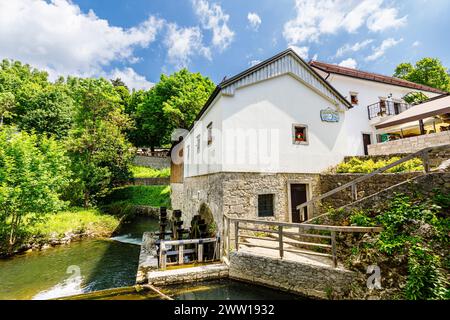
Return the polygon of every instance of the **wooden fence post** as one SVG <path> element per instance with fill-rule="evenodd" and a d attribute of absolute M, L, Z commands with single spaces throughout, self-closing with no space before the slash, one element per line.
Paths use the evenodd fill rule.
<path fill-rule="evenodd" d="M 279 254 L 281 259 L 283 259 L 284 255 L 283 240 L 283 226 L 281 225 L 278 226 L 279 242 Z"/>
<path fill-rule="evenodd" d="M 336 232 L 334 231 L 331 232 L 331 236 L 332 254 L 333 265 L 336 269 L 337 265 L 337 260 L 336 243 Z"/>
<path fill-rule="evenodd" d="M 352 200 L 354 201 L 358 200 L 358 196 L 357 187 L 356 183 L 354 184 L 352 184 L 351 189 L 352 196 Z"/>
<path fill-rule="evenodd" d="M 230 220 L 228 217 L 226 220 L 227 224 L 226 231 L 227 236 L 226 255 L 228 261 L 229 261 L 229 257 L 231 242 L 231 237 L 230 224 Z"/>
<path fill-rule="evenodd" d="M 235 248 L 237 252 L 239 249 L 239 222 L 237 221 L 235 221 Z"/>
<path fill-rule="evenodd" d="M 161 240 L 160 245 L 160 251 L 159 262 L 159 266 L 161 270 L 165 270 L 166 268 L 166 258 L 167 260 L 166 253 L 166 247 L 163 240 L 162 242 Z"/>
<path fill-rule="evenodd" d="M 426 151 L 422 153 L 422 160 L 425 172 L 428 173 L 430 172 L 430 166 L 429 157 L 429 153 L 430 152 Z"/>
<path fill-rule="evenodd" d="M 178 262 L 180 265 L 184 264 L 184 245 L 179 245 L 178 251 L 179 249 L 178 256 Z"/>
<path fill-rule="evenodd" d="M 198 262 L 203 262 L 203 244 L 198 244 Z"/>

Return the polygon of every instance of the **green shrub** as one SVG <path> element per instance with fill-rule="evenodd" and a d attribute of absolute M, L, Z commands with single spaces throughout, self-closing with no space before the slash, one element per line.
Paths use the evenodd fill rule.
<path fill-rule="evenodd" d="M 388 160 L 389 161 L 379 160 L 375 162 L 371 159 L 363 160 L 359 158 L 354 157 L 347 161 L 348 162 L 343 162 L 337 166 L 336 171 L 338 173 L 370 173 L 377 170 L 382 168 L 399 160 L 399 157 L 393 157 Z M 400 164 L 386 171 L 386 172 L 390 173 L 409 172 L 415 172 L 423 170 L 423 165 L 421 159 L 415 158 Z"/>
<path fill-rule="evenodd" d="M 407 283 L 405 289 L 405 295 L 407 299 L 412 300 L 439 299 L 445 299 L 448 294 L 447 283 L 446 279 L 441 270 L 441 261 L 439 256 L 434 254 L 427 248 L 420 245 L 415 245 L 409 250 L 408 273 Z"/>

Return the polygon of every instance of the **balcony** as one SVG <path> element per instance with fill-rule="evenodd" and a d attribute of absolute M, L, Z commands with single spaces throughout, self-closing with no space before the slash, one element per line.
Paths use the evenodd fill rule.
<path fill-rule="evenodd" d="M 380 102 L 372 104 L 367 107 L 368 109 L 368 114 L 369 120 L 371 120 L 377 118 L 381 118 L 386 116 L 390 116 L 399 114 L 405 111 L 411 107 L 409 104 L 396 102 L 392 101 L 380 101 Z"/>

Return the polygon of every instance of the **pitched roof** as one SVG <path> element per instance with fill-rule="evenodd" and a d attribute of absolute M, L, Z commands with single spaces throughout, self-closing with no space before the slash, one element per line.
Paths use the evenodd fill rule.
<path fill-rule="evenodd" d="M 290 48 L 230 78 L 223 80 L 215 89 L 197 116 L 194 122 L 199 120 L 209 107 L 220 92 L 232 96 L 237 88 L 268 79 L 287 73 L 292 74 L 299 78 L 308 85 L 319 91 L 325 96 L 339 104 L 351 109 L 353 106 L 333 86 L 324 79 L 307 63 L 293 50 Z M 189 130 L 193 128 L 194 124 L 192 124 Z"/>
<path fill-rule="evenodd" d="M 326 63 L 317 61 L 310 61 L 309 64 L 314 67 L 325 72 L 337 74 L 351 77 L 361 79 L 383 83 L 393 85 L 414 89 L 419 90 L 441 94 L 447 93 L 441 90 L 424 85 L 419 84 L 415 83 L 402 79 L 364 71 L 359 70 Z"/>

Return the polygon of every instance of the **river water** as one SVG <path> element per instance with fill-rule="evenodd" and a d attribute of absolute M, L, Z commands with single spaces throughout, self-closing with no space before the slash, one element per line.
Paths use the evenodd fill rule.
<path fill-rule="evenodd" d="M 0 260 L 0 299 L 48 299 L 90 292 L 100 290 L 134 285 L 138 262 L 141 238 L 144 231 L 155 231 L 158 227 L 158 221 L 148 218 L 138 218 L 131 223 L 123 225 L 118 235 L 110 239 L 98 240 L 86 240 L 41 251 L 22 254 L 9 259 Z M 291 295 L 260 287 L 233 281 L 223 281 L 218 284 L 210 286 L 208 290 L 201 290 L 179 295 L 176 299 L 200 300 L 205 299 L 271 299 L 275 297 L 279 299 L 293 299 Z"/>

